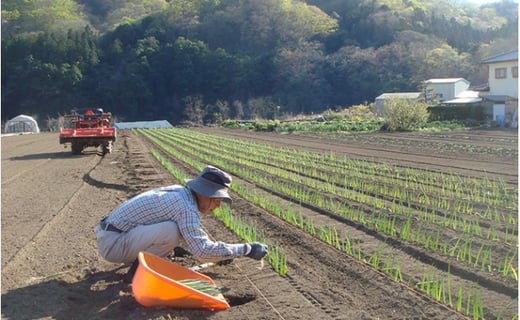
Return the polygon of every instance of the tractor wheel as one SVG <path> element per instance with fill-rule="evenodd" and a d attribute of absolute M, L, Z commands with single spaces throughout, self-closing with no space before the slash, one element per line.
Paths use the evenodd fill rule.
<path fill-rule="evenodd" d="M 81 154 L 84 148 L 84 145 L 82 143 L 78 143 L 76 142 L 71 144 L 71 150 L 72 154 L 77 155 Z"/>

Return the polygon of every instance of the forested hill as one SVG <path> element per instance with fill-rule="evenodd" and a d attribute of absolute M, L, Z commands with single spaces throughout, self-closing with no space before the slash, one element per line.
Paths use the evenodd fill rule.
<path fill-rule="evenodd" d="M 452 0 L 319 0 L 305 2 L 294 0 L 43 0 L 3 0 L 2 5 L 2 122 L 21 113 L 37 116 L 41 122 L 76 107 L 96 106 L 110 111 L 121 121 L 166 119 L 174 123 L 187 121 L 199 123 L 215 122 L 227 118 L 271 118 L 277 113 L 318 113 L 329 108 L 344 107 L 369 102 L 382 92 L 417 91 L 422 81 L 436 77 L 463 77 L 475 84 L 485 84 L 487 75 L 478 61 L 486 56 L 518 48 L 518 4 L 509 0 L 478 7 Z"/>

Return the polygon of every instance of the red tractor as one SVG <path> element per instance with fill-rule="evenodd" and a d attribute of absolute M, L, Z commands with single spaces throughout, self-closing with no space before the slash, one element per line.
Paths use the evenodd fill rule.
<path fill-rule="evenodd" d="M 60 136 L 59 138 L 60 144 L 70 143 L 72 154 L 80 154 L 87 147 L 97 147 L 101 146 L 103 155 L 112 151 L 112 145 L 116 139 L 116 128 L 111 126 L 111 113 L 104 112 L 99 108 L 91 108 L 89 109 L 81 109 L 73 110 L 70 115 L 65 116 L 69 127 L 60 129 Z"/>

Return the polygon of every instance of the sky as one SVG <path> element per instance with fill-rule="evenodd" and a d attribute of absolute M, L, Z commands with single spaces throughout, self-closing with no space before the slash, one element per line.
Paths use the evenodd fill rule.
<path fill-rule="evenodd" d="M 466 0 L 466 2 L 472 3 L 478 5 L 490 3 L 497 2 L 501 1 L 499 0 Z M 518 3 L 518 0 L 513 0 L 513 2 Z"/>

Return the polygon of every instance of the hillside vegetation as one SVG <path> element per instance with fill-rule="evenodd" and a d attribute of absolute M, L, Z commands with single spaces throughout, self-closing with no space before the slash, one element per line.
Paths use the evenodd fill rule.
<path fill-rule="evenodd" d="M 112 112 L 120 121 L 164 119 L 173 122 L 213 123 L 226 119 L 274 118 L 277 114 L 318 113 L 328 109 L 370 102 L 382 92 L 417 91 L 422 81 L 436 77 L 463 77 L 475 84 L 485 83 L 487 74 L 479 62 L 483 57 L 517 48 L 517 3 L 505 1 L 479 7 L 449 1 L 417 0 L 319 0 L 302 2 L 294 0 L 163 0 L 91 1 L 55 0 L 35 1 L 5 0 L 2 6 L 2 121 L 21 113 L 30 114 L 42 120 L 62 114 L 75 107 L 96 106 Z"/>

